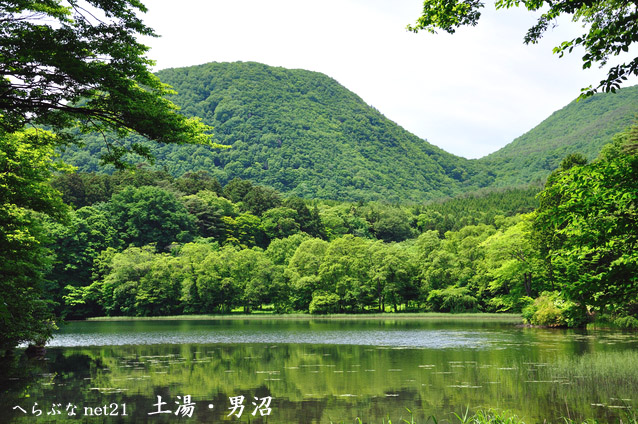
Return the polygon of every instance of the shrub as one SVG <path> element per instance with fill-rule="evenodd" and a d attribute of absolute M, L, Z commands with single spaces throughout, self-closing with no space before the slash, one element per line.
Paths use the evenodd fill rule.
<path fill-rule="evenodd" d="M 588 317 L 586 308 L 571 301 L 565 300 L 559 292 L 543 292 L 533 303 L 524 308 L 522 314 L 525 321 L 533 325 L 552 327 L 580 327 L 586 324 Z"/>
<path fill-rule="evenodd" d="M 632 316 L 624 316 L 626 317 L 621 317 L 617 318 L 613 321 L 614 325 L 622 329 L 638 329 L 638 319 Z"/>
<path fill-rule="evenodd" d="M 312 300 L 309 306 L 309 312 L 312 314 L 325 314 L 338 312 L 339 308 L 339 296 L 333 293 L 328 293 L 328 292 L 319 290 L 314 292 Z"/>
<path fill-rule="evenodd" d="M 427 302 L 431 309 L 438 312 L 461 312 L 476 311 L 478 303 L 477 299 L 469 294 L 469 289 L 466 287 L 449 287 L 441 290 L 432 290 L 427 298 Z"/>

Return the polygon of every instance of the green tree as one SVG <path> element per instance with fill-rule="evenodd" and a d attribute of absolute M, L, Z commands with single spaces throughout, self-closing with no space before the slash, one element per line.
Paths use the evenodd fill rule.
<path fill-rule="evenodd" d="M 290 297 L 292 306 L 294 310 L 303 311 L 307 311 L 312 300 L 313 292 L 321 288 L 321 282 L 318 275 L 324 256 L 329 245 L 329 243 L 320 239 L 310 239 L 301 243 L 290 260 L 285 270 L 285 276 L 290 283 L 291 293 Z"/>
<path fill-rule="evenodd" d="M 50 157 L 54 148 L 70 142 L 78 132 L 96 131 L 102 133 L 107 150 L 101 160 L 125 167 L 124 157 L 129 151 L 150 159 L 149 149 L 139 141 L 128 145 L 113 142 L 110 133 L 119 137 L 134 132 L 153 140 L 169 143 L 210 143 L 209 128 L 196 119 L 190 119 L 178 113 L 176 106 L 163 96 L 173 92 L 150 72 L 151 61 L 145 56 L 148 48 L 136 41 L 138 36 L 154 36 L 153 31 L 142 23 L 137 12 L 146 12 L 145 7 L 137 0 L 110 1 L 104 0 L 71 1 L 64 3 L 60 0 L 18 0 L 0 2 L 0 136 L 2 151 L 2 210 L 0 218 L 0 232 L 8 238 L 2 242 L 2 268 L 12 277 L 2 279 L 2 284 L 9 284 L 5 300 L 0 307 L 0 319 L 3 323 L 2 345 L 7 346 L 22 341 L 35 340 L 42 344 L 50 331 L 49 318 L 44 317 L 40 297 L 40 276 L 45 270 L 45 262 L 35 257 L 45 254 L 40 247 L 45 238 L 39 226 L 38 212 L 54 216 L 61 210 L 58 193 L 42 184 L 49 176 L 51 164 Z M 22 131 L 26 124 L 38 126 L 44 125 L 56 132 L 57 138 L 42 131 Z M 4 324 L 12 323 L 12 330 L 5 330 Z M 19 163 L 24 169 L 14 168 Z"/>
<path fill-rule="evenodd" d="M 258 216 L 263 215 L 267 210 L 281 206 L 282 202 L 279 193 L 275 190 L 267 187 L 257 186 L 253 186 L 242 199 L 242 206 L 244 210 Z"/>
<path fill-rule="evenodd" d="M 412 237 L 414 233 L 410 225 L 410 220 L 407 214 L 399 209 L 395 210 L 385 211 L 372 226 L 372 231 L 378 239 L 380 239 L 386 242 L 400 242 Z"/>
<path fill-rule="evenodd" d="M 340 299 L 339 304 L 340 311 L 356 312 L 361 311 L 375 303 L 377 299 L 374 282 L 370 279 L 371 255 L 368 248 L 370 241 L 349 235 L 330 242 L 323 258 L 318 275 L 321 281 L 321 289 L 338 295 Z"/>
<path fill-rule="evenodd" d="M 221 243 L 224 243 L 233 230 L 227 225 L 232 221 L 223 218 L 235 218 L 238 214 L 238 207 L 226 198 L 218 197 L 217 194 L 211 191 L 201 191 L 196 194 L 183 197 L 182 201 L 190 213 L 195 219 L 195 223 L 201 236 L 206 237 L 211 237 L 217 240 Z"/>
<path fill-rule="evenodd" d="M 407 304 L 418 299 L 418 263 L 416 255 L 416 250 L 399 243 L 388 244 L 380 242 L 376 242 L 370 245 L 371 259 L 370 279 L 373 284 L 379 311 L 384 311 L 386 303 L 392 305 L 396 313 L 398 304 Z"/>
<path fill-rule="evenodd" d="M 92 282 L 92 278 L 94 263 L 100 253 L 110 247 L 119 247 L 120 240 L 102 204 L 94 206 L 87 206 L 70 213 L 69 220 L 65 224 L 55 223 L 48 223 L 48 232 L 52 240 L 51 249 L 54 254 L 54 261 L 52 269 L 47 275 L 46 297 L 61 304 L 64 292 L 72 292 L 76 288 L 89 286 Z M 61 307 L 55 310 L 62 317 L 76 313 Z M 79 305 L 79 300 L 83 296 L 82 291 L 78 291 L 72 297 L 76 298 L 75 305 Z"/>
<path fill-rule="evenodd" d="M 278 238 L 284 238 L 292 235 L 300 231 L 300 226 L 298 222 L 299 217 L 294 209 L 283 207 L 278 207 L 268 210 L 263 216 L 261 222 L 261 227 L 268 239 L 272 240 Z"/>
<path fill-rule="evenodd" d="M 305 241 L 312 238 L 306 234 L 298 233 L 286 238 L 276 239 L 271 242 L 265 252 L 266 254 L 274 264 L 279 265 L 287 266 L 293 256 L 296 252 L 299 246 Z"/>
<path fill-rule="evenodd" d="M 155 250 L 151 245 L 142 247 L 130 247 L 119 253 L 113 252 L 105 256 L 102 265 L 103 278 L 95 283 L 95 288 L 99 293 L 99 302 L 110 317 L 119 315 L 132 316 L 140 315 L 136 303 L 141 280 L 148 274 L 151 269 L 155 254 Z"/>
<path fill-rule="evenodd" d="M 615 56 L 628 51 L 630 46 L 638 41 L 638 10 L 636 1 L 614 0 L 496 0 L 496 9 L 517 7 L 522 5 L 532 12 L 543 11 L 535 25 L 530 28 L 524 38 L 525 44 L 536 44 L 548 29 L 555 26 L 555 20 L 560 16 L 569 14 L 575 22 L 581 22 L 586 31 L 574 39 L 565 41 L 553 49 L 561 57 L 566 53 L 571 53 L 575 47 L 582 47 L 585 51 L 583 58 L 583 69 L 590 68 L 594 62 L 602 67 L 606 66 L 611 56 Z M 481 0 L 425 0 L 422 14 L 415 24 L 407 27 L 414 32 L 421 30 L 432 32 L 440 29 L 452 34 L 461 26 L 466 25 L 476 26 L 481 15 L 480 9 L 485 6 Z M 599 89 L 609 92 L 614 91 L 631 75 L 638 75 L 638 56 L 627 62 L 609 67 L 606 79 L 602 80 L 596 88 L 589 87 L 583 90 L 583 95 L 591 95 Z"/>
<path fill-rule="evenodd" d="M 113 194 L 112 177 L 108 175 L 91 173 L 61 173 L 54 176 L 51 182 L 52 186 L 61 192 L 65 203 L 73 206 L 76 208 L 93 205 L 95 203 L 108 201 Z"/>
<path fill-rule="evenodd" d="M 230 312 L 235 306 L 240 304 L 241 291 L 232 278 L 230 272 L 230 264 L 234 259 L 236 252 L 234 248 L 227 246 L 217 252 L 213 251 L 204 258 L 196 274 L 196 282 L 197 296 L 201 304 L 201 313 Z"/>
<path fill-rule="evenodd" d="M 459 282 L 459 273 L 460 269 L 459 256 L 445 249 L 432 251 L 428 256 L 426 262 L 422 264 L 421 275 L 423 285 L 422 288 L 425 299 L 431 290 L 440 289 L 450 286 L 455 285 Z"/>
<path fill-rule="evenodd" d="M 275 304 L 277 310 L 281 311 L 283 305 L 287 303 L 286 295 L 283 284 L 283 266 L 274 265 L 261 249 L 257 248 L 247 249 L 236 252 L 232 260 L 229 264 L 231 277 L 235 286 L 239 288 L 240 296 L 240 303 L 246 313 L 265 304 Z"/>
<path fill-rule="evenodd" d="M 232 221 L 233 227 L 233 237 L 239 247 L 251 247 L 255 246 L 264 247 L 268 246 L 268 239 L 263 230 L 262 227 L 260 218 L 249 213 L 241 213 L 236 219 Z"/>
<path fill-rule="evenodd" d="M 186 275 L 183 271 L 183 261 L 178 257 L 173 257 L 168 254 L 165 253 L 154 256 L 147 273 L 141 277 L 137 289 L 135 299 L 135 313 L 139 316 L 152 316 L 173 315 L 180 314 L 184 308 L 181 302 L 182 287 L 182 283 Z"/>
<path fill-rule="evenodd" d="M 546 278 L 550 284 L 554 284 L 554 270 L 552 256 L 549 251 L 560 246 L 564 240 L 565 236 L 559 233 L 553 222 L 554 217 L 546 212 L 559 206 L 563 200 L 563 193 L 558 184 L 559 179 L 573 167 L 585 165 L 587 162 L 586 158 L 579 154 L 570 154 L 562 160 L 560 167 L 552 172 L 547 179 L 543 193 L 539 196 L 539 202 L 538 213 L 535 218 L 533 224 L 533 233 L 532 235 L 534 243 L 539 248 L 539 253 L 546 263 Z"/>
<path fill-rule="evenodd" d="M 556 284 L 566 298 L 584 307 L 589 306 L 602 311 L 617 312 L 634 303 L 638 297 L 638 218 L 636 210 L 638 199 L 638 157 L 634 148 L 638 135 L 638 126 L 634 127 L 615 138 L 614 143 L 603 151 L 599 159 L 587 165 L 575 166 L 560 174 L 540 195 L 543 207 L 539 208 L 537 223 L 542 232 L 553 232 L 557 235 L 547 250 L 552 259 Z"/>
<path fill-rule="evenodd" d="M 111 216 L 113 224 L 125 245 L 131 244 L 140 247 L 154 242 L 161 251 L 173 242 L 186 242 L 192 239 L 195 227 L 193 218 L 188 212 L 182 203 L 171 193 L 157 187 L 146 186 L 138 188 L 128 187 L 114 195 L 106 207 L 108 212 Z"/>
<path fill-rule="evenodd" d="M 428 305 L 433 311 L 440 312 L 461 312 L 476 311 L 478 304 L 478 300 L 470 293 L 470 289 L 467 287 L 459 287 L 451 286 L 443 289 L 432 290 L 429 294 L 426 301 Z"/>
<path fill-rule="evenodd" d="M 196 119 L 190 119 L 176 113 L 176 107 L 163 97 L 173 92 L 150 72 L 150 66 L 154 63 L 146 57 L 148 48 L 137 41 L 137 36 L 155 36 L 153 30 L 144 25 L 138 15 L 147 9 L 137 0 L 111 1 L 70 1 L 67 6 L 60 0 L 19 0 L 0 2 L 0 44 L 2 48 L 2 59 L 0 65 L 0 126 L 7 131 L 15 131 L 30 123 L 49 125 L 58 131 L 78 125 L 82 131 L 115 132 L 119 137 L 133 131 L 153 140 L 170 143 L 208 143 L 207 128 Z M 103 158 L 122 167 L 123 157 L 130 149 L 105 139 L 110 151 Z M 140 143 L 132 143 L 130 150 L 145 157 L 150 157 L 147 147 Z M 65 139 L 69 140 L 69 133 L 65 132 Z"/>
<path fill-rule="evenodd" d="M 244 200 L 245 196 L 253 189 L 253 185 L 250 181 L 244 180 L 240 178 L 233 178 L 224 188 L 223 192 L 225 197 L 235 203 L 238 203 Z"/>
<path fill-rule="evenodd" d="M 496 232 L 479 245 L 485 252 L 483 258 L 479 265 L 480 273 L 484 274 L 488 281 L 487 288 L 490 293 L 489 303 L 494 310 L 505 311 L 509 310 L 518 311 L 524 306 L 523 298 L 528 297 L 532 298 L 537 296 L 548 287 L 542 272 L 544 267 L 537 246 L 533 243 L 531 226 L 534 219 L 532 215 L 525 215 L 517 224 Z"/>
<path fill-rule="evenodd" d="M 223 190 L 220 183 L 207 172 L 202 170 L 203 171 L 192 172 L 188 172 L 173 181 L 173 187 L 184 194 L 195 194 L 204 190 L 213 192 L 219 196 L 222 196 Z"/>
<path fill-rule="evenodd" d="M 283 206 L 297 211 L 297 219 L 300 225 L 300 230 L 313 237 L 326 238 L 326 231 L 321 219 L 318 208 L 315 206 L 312 210 L 308 208 L 305 201 L 297 197 L 291 197 L 284 201 Z"/>
<path fill-rule="evenodd" d="M 202 264 L 206 257 L 214 251 L 219 251 L 219 243 L 195 242 L 197 243 L 188 243 L 180 247 L 177 253 L 180 260 L 180 267 L 182 275 L 181 280 L 181 295 L 180 300 L 184 313 L 205 313 L 197 284 L 197 278 L 202 272 Z"/>
<path fill-rule="evenodd" d="M 51 333 L 53 316 L 50 309 L 42 299 L 43 274 L 49 267 L 49 251 L 45 248 L 46 235 L 43 223 L 44 215 L 59 220 L 64 219 L 68 210 L 62 202 L 60 193 L 48 184 L 52 169 L 59 169 L 52 160 L 54 148 L 59 140 L 51 133 L 33 129 L 11 133 L 7 133 L 0 128 L 0 291 L 2 295 L 0 302 L 0 349 L 9 349 L 21 342 L 43 343 Z"/>

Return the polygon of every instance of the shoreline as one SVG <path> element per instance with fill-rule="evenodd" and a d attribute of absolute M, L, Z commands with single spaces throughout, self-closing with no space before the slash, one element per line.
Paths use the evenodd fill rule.
<path fill-rule="evenodd" d="M 125 321 L 192 320 L 384 320 L 388 319 L 403 320 L 435 320 L 439 319 L 448 321 L 459 320 L 484 319 L 494 321 L 517 323 L 522 323 L 522 316 L 518 314 L 492 313 L 391 313 L 356 314 L 332 314 L 322 315 L 300 314 L 285 314 L 256 313 L 252 314 L 231 314 L 209 315 L 183 315 L 143 317 L 125 316 L 103 317 L 94 317 L 83 320 L 68 320 L 64 322 L 73 322 L 90 321 L 94 322 Z"/>

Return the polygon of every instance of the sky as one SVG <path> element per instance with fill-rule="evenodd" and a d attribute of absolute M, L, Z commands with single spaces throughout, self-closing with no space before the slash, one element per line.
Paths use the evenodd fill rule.
<path fill-rule="evenodd" d="M 408 32 L 406 26 L 415 22 L 422 10 L 422 0 L 204 0 L 182 0 L 178 3 L 161 0 L 145 0 L 148 11 L 142 19 L 162 37 L 140 40 L 151 48 L 148 57 L 156 61 L 155 70 L 214 62 L 251 61 L 294 69 L 304 69 L 324 73 L 361 97 L 364 101 L 407 130 L 451 153 L 468 158 L 478 158 L 497 150 L 534 127 L 578 96 L 581 88 L 598 83 L 606 74 L 605 69 L 582 70 L 582 51 L 560 58 L 552 52 L 552 47 L 583 32 L 579 24 L 563 19 L 536 45 L 523 45 L 523 36 L 538 16 L 523 9 L 497 10 L 487 1 L 478 26 L 459 29 L 454 36 L 443 32 L 436 34 Z"/>

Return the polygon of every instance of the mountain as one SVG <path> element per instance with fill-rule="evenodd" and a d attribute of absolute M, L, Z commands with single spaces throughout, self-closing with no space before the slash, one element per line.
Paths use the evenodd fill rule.
<path fill-rule="evenodd" d="M 215 63 L 158 71 L 159 78 L 177 91 L 171 98 L 186 115 L 199 117 L 214 128 L 215 141 L 233 147 L 215 150 L 201 145 L 168 145 L 148 144 L 156 158 L 154 168 L 166 170 L 175 176 L 204 169 L 224 184 L 237 177 L 298 197 L 358 201 L 421 202 L 470 192 L 481 188 L 518 186 L 543 180 L 568 153 L 580 152 L 593 159 L 614 134 L 624 130 L 638 115 L 638 86 L 621 89 L 615 94 L 601 94 L 570 104 L 556 112 L 536 127 L 498 151 L 478 160 L 470 160 L 452 155 L 403 129 L 328 76 L 314 72 L 273 67 L 257 63 Z M 61 157 L 81 171 L 110 172 L 99 164 L 99 157 L 107 151 L 102 134 L 83 136 L 84 148 L 68 147 Z"/>
<path fill-rule="evenodd" d="M 557 168 L 564 157 L 571 153 L 581 153 L 591 160 L 596 158 L 602 147 L 611 141 L 614 135 L 624 130 L 638 119 L 638 85 L 621 89 L 614 93 L 600 93 L 580 101 L 576 100 L 554 113 L 536 127 L 499 150 L 478 161 L 496 174 L 495 186 L 513 186 L 543 179 L 553 170 Z"/>
<path fill-rule="evenodd" d="M 233 146 L 229 149 L 212 150 L 204 146 L 151 145 L 157 159 L 155 166 L 178 176 L 187 172 L 205 169 L 223 183 L 239 177 L 300 197 L 352 200 L 420 201 L 448 196 L 488 185 L 491 181 L 490 174 L 475 162 L 452 155 L 401 128 L 336 81 L 320 73 L 272 67 L 259 63 L 213 63 L 185 68 L 163 70 L 157 73 L 162 81 L 173 86 L 178 93 L 171 98 L 186 115 L 199 117 L 214 128 L 216 142 Z M 86 136 L 84 149 L 67 149 L 62 158 L 84 171 L 99 170 L 98 158 L 105 147 L 101 136 Z"/>

